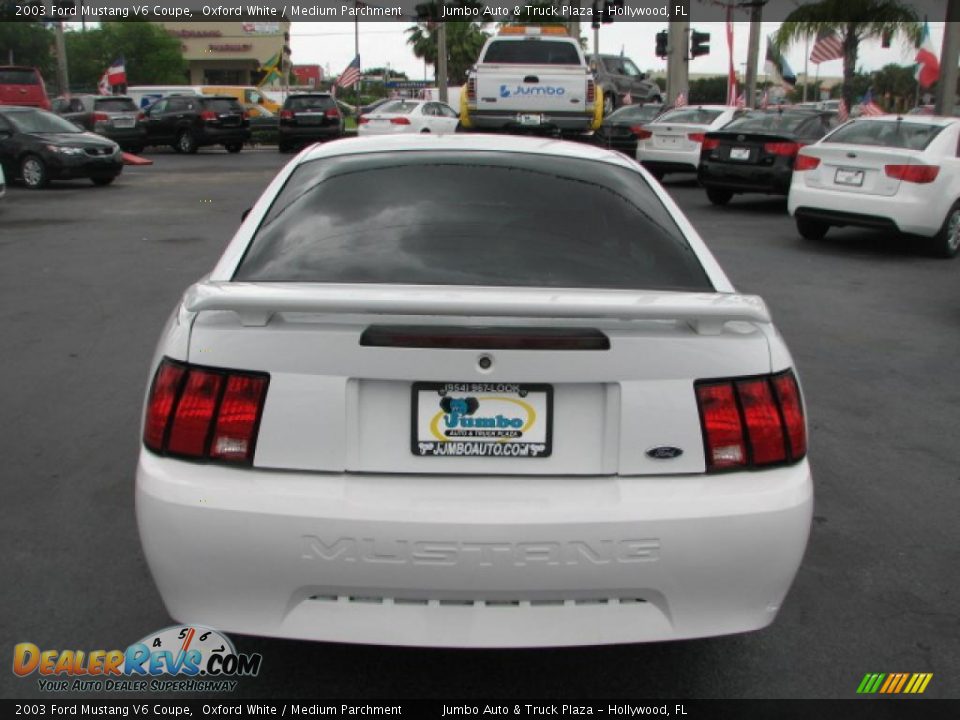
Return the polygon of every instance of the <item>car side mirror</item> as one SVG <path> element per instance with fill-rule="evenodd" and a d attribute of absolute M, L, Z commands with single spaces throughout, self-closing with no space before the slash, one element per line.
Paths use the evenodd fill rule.
<path fill-rule="evenodd" d="M 243 211 L 241 217 L 241 222 L 245 221 L 252 209 L 252 207 L 250 207 Z"/>

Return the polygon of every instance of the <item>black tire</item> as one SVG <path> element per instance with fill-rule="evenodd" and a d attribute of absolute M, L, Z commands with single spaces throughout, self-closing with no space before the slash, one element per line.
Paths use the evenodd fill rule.
<path fill-rule="evenodd" d="M 117 175 L 109 175 L 107 176 L 95 176 L 90 179 L 94 185 L 99 186 L 105 186 L 109 185 L 116 179 Z"/>
<path fill-rule="evenodd" d="M 706 193 L 709 200 L 713 205 L 719 206 L 723 206 L 729 203 L 733 196 L 733 192 L 728 190 L 715 188 L 707 188 Z"/>
<path fill-rule="evenodd" d="M 232 154 L 240 153 L 243 148 L 243 142 L 234 142 L 232 143 L 226 143 L 224 146 L 227 151 Z"/>
<path fill-rule="evenodd" d="M 797 230 L 803 239 L 815 241 L 822 240 L 826 235 L 830 226 L 824 222 L 807 218 L 797 217 L 796 222 Z"/>
<path fill-rule="evenodd" d="M 930 251 L 934 256 L 946 259 L 955 257 L 960 249 L 960 201 L 957 201 L 949 210 L 940 230 L 930 241 Z"/>
<path fill-rule="evenodd" d="M 26 155 L 21 159 L 20 168 L 20 176 L 25 186 L 29 189 L 41 189 L 47 186 L 49 182 L 48 172 L 44 161 L 36 155 Z"/>
<path fill-rule="evenodd" d="M 420 131 L 421 134 L 430 134 L 430 129 L 426 128 L 425 128 Z"/>
<path fill-rule="evenodd" d="M 198 149 L 198 145 L 193 133 L 189 130 L 184 130 L 179 135 L 175 146 L 178 152 L 185 154 L 195 154 Z"/>

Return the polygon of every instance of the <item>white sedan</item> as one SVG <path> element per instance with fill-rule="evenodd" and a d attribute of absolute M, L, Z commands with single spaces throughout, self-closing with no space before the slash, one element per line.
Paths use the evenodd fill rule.
<path fill-rule="evenodd" d="M 580 144 L 535 138 L 460 135 L 365 138 L 313 147 L 290 162 L 268 186 L 209 275 L 188 289 L 163 330 L 150 370 L 136 485 L 138 529 L 153 576 L 172 617 L 239 633 L 353 643 L 471 647 L 588 645 L 681 639 L 757 630 L 774 621 L 797 571 L 808 539 L 813 501 L 804 408 L 791 357 L 761 298 L 738 294 L 680 209 L 646 172 L 620 153 Z"/>
<path fill-rule="evenodd" d="M 358 123 L 358 136 L 410 133 L 451 133 L 456 131 L 459 123 L 459 115 L 446 103 L 435 101 L 397 100 L 380 106 L 371 113 L 360 116 Z"/>
<path fill-rule="evenodd" d="M 917 115 L 864 117 L 845 124 L 815 144 L 804 148 L 796 158 L 788 200 L 789 213 L 795 217 L 799 233 L 807 239 L 822 239 L 831 226 L 856 226 L 889 230 L 922 237 L 936 255 L 947 258 L 956 256 L 960 247 L 960 160 L 957 149 L 960 144 L 960 119 Z"/>
<path fill-rule="evenodd" d="M 719 129 L 744 112 L 742 108 L 717 105 L 692 105 L 672 109 L 659 116 L 654 123 L 647 124 L 639 133 L 635 158 L 659 179 L 670 173 L 696 173 L 699 166 L 702 142 L 706 133 Z"/>

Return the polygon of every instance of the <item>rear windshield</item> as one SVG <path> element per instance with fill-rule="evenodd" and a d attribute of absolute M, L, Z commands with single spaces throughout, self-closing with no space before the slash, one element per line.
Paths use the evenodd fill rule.
<path fill-rule="evenodd" d="M 95 108 L 100 111 L 107 112 L 126 112 L 137 111 L 137 107 L 131 99 L 123 99 L 113 98 L 111 99 L 99 99 L 95 100 Z"/>
<path fill-rule="evenodd" d="M 482 62 L 487 63 L 516 64 L 581 65 L 581 60 L 576 48 L 570 41 L 547 41 L 536 38 L 517 41 L 509 41 L 505 40 L 493 41 L 488 48 Z"/>
<path fill-rule="evenodd" d="M 77 133 L 84 132 L 71 122 L 49 112 L 36 110 L 27 112 L 10 112 L 5 116 L 19 132 L 30 133 Z"/>
<path fill-rule="evenodd" d="M 238 281 L 361 283 L 532 287 L 687 290 L 708 291 L 713 289 L 700 263 L 671 216 L 644 179 L 634 171 L 598 161 L 517 153 L 411 151 L 349 155 L 308 162 L 297 168 L 271 207 L 233 278 Z"/>
<path fill-rule="evenodd" d="M 323 109 L 335 108 L 336 104 L 331 96 L 308 96 L 306 97 L 292 97 L 287 99 L 287 109 L 294 110 Z"/>
<path fill-rule="evenodd" d="M 662 107 L 658 105 L 650 105 L 646 106 L 638 105 L 623 106 L 615 111 L 607 118 L 612 121 L 648 121 L 652 120 L 662 111 Z"/>
<path fill-rule="evenodd" d="M 223 98 L 225 99 L 209 99 L 204 101 L 204 107 L 208 110 L 218 113 L 242 112 L 242 109 L 237 100 Z"/>
<path fill-rule="evenodd" d="M 22 70 L 0 69 L 0 85 L 39 85 L 39 80 L 35 71 L 28 69 Z"/>
<path fill-rule="evenodd" d="M 751 113 L 724 126 L 724 130 L 735 130 L 741 132 L 792 132 L 814 115 L 805 113 L 786 113 L 770 112 L 768 113 Z"/>
<path fill-rule="evenodd" d="M 715 110 L 692 107 L 674 109 L 667 112 L 658 119 L 658 122 L 666 122 L 709 125 L 722 114 L 722 110 Z"/>
<path fill-rule="evenodd" d="M 375 111 L 379 113 L 404 114 L 409 114 L 417 107 L 417 103 L 393 102 L 379 106 Z"/>
<path fill-rule="evenodd" d="M 945 126 L 911 122 L 896 122 L 869 120 L 855 120 L 842 127 L 824 139 L 824 142 L 924 150 Z"/>

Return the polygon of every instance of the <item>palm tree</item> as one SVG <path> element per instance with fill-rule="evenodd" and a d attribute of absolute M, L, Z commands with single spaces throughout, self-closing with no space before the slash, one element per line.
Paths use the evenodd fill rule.
<path fill-rule="evenodd" d="M 464 22 L 446 22 L 447 64 L 448 80 L 450 84 L 461 84 L 465 82 L 467 71 L 476 62 L 484 43 L 490 35 L 482 29 L 490 23 L 482 21 L 468 21 Z M 436 67 L 437 63 L 437 36 L 436 23 L 425 20 L 439 14 L 439 3 L 426 3 L 416 7 L 424 20 L 407 29 L 408 37 L 407 42 L 411 47 L 415 56 Z M 467 2 L 448 2 L 446 7 L 457 6 L 475 6 L 474 2 L 467 0 Z"/>
<path fill-rule="evenodd" d="M 852 107 L 853 99 L 852 81 L 855 74 L 860 43 L 866 39 L 901 34 L 914 41 L 919 39 L 922 29 L 917 13 L 909 5 L 896 0 L 820 0 L 797 7 L 790 13 L 774 36 L 774 44 L 778 49 L 783 50 L 795 43 L 816 37 L 820 32 L 835 32 L 840 39 L 844 48 L 842 96 L 848 107 Z"/>

